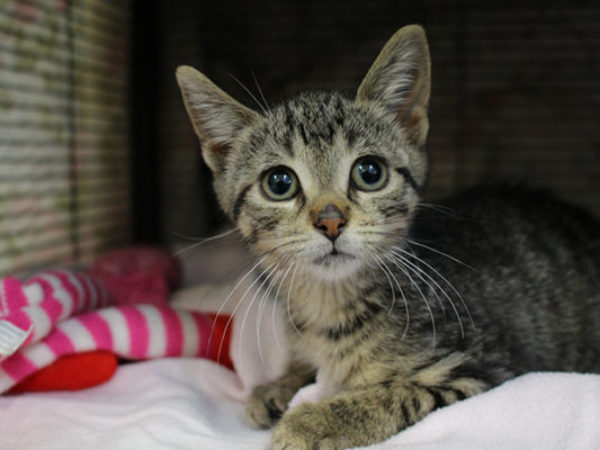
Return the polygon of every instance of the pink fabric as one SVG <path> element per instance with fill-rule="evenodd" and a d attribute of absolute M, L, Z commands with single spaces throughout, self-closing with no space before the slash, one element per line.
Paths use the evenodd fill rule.
<path fill-rule="evenodd" d="M 30 316 L 23 310 L 19 310 L 14 313 L 9 315 L 6 320 L 10 321 L 14 325 L 25 331 L 31 329 L 29 328 L 33 326 L 33 322 Z M 33 336 L 31 335 L 26 339 L 29 339 Z M 25 341 L 26 344 L 29 341 Z"/>
<path fill-rule="evenodd" d="M 7 278 L 0 280 L 0 285 L 2 289 L 2 312 L 0 316 L 0 321 L 6 321 L 29 334 L 21 346 L 37 342 L 46 337 L 59 321 L 78 313 L 85 311 L 92 306 L 105 306 L 109 300 L 108 295 L 102 286 L 85 274 L 81 273 L 60 271 L 49 271 L 41 273 L 24 283 L 14 278 Z M 43 295 L 41 300 L 30 298 L 26 295 L 27 290 L 36 287 L 42 290 Z M 73 285 L 69 277 L 74 278 L 82 288 L 83 296 Z M 0 354 L 0 361 L 11 354 Z"/>
<path fill-rule="evenodd" d="M 93 306 L 91 298 L 92 297 L 89 286 L 82 278 L 77 276 L 74 273 L 73 276 L 77 281 L 81 288 L 83 292 L 83 296 L 81 298 L 82 310 L 92 310 Z"/>
<path fill-rule="evenodd" d="M 51 285 L 46 279 L 40 278 L 38 282 L 42 287 L 45 294 L 45 298 L 40 305 L 40 306 L 46 313 L 52 323 L 56 323 L 63 312 L 63 304 L 57 300 L 54 296 L 54 290 Z M 65 316 L 70 312 L 67 309 Z"/>
<path fill-rule="evenodd" d="M 165 308 L 160 308 L 160 312 L 166 331 L 166 356 L 176 356 L 182 353 L 181 352 L 183 347 L 183 328 L 177 313 L 173 310 Z"/>
<path fill-rule="evenodd" d="M 27 305 L 27 299 L 22 290 L 22 284 L 20 280 L 10 277 L 0 280 L 0 315 L 4 315 L 9 313 L 9 311 L 15 311 Z"/>
<path fill-rule="evenodd" d="M 66 354 L 75 353 L 75 348 L 73 343 L 71 339 L 61 330 L 56 330 L 45 339 L 44 343 L 54 354 L 57 358 L 61 356 Z M 7 360 L 7 362 L 10 361 L 12 357 Z"/>
<path fill-rule="evenodd" d="M 101 256 L 88 271 L 94 278 L 102 283 L 113 297 L 118 299 L 119 304 L 123 305 L 144 303 L 158 305 L 164 305 L 170 292 L 179 286 L 181 279 L 181 269 L 178 261 L 164 249 L 148 246 L 137 246 L 113 251 Z"/>
<path fill-rule="evenodd" d="M 97 349 L 102 350 L 113 350 L 114 348 L 112 334 L 110 329 L 105 319 L 101 316 L 97 314 L 88 314 L 79 318 L 79 320 L 91 334 L 95 342 Z"/>
<path fill-rule="evenodd" d="M 39 368 L 35 364 L 30 361 L 27 357 L 21 354 L 17 353 L 12 357 L 1 364 L 2 368 L 1 370 L 12 380 L 19 380 L 24 379 L 28 376 L 35 372 Z"/>
<path fill-rule="evenodd" d="M 136 330 L 137 334 L 137 339 L 130 338 L 130 343 L 129 347 L 131 356 L 136 359 L 145 359 L 148 353 L 149 339 L 149 332 L 147 324 L 143 315 L 140 311 L 135 308 L 129 307 L 122 307 L 121 312 L 127 323 L 128 330 Z"/>
<path fill-rule="evenodd" d="M 148 347 L 150 339 L 149 328 L 146 317 L 152 311 L 153 315 L 161 318 L 162 326 L 153 328 L 153 339 L 166 342 L 163 353 L 155 356 L 160 357 L 176 357 L 180 356 L 195 357 L 208 357 L 210 352 L 206 345 L 208 319 L 206 314 L 149 305 L 138 305 L 134 306 L 120 306 L 103 309 L 104 316 L 97 310 L 60 322 L 55 329 L 41 342 L 27 346 L 0 363 L 0 393 L 6 391 L 32 373 L 48 365 L 63 356 L 97 350 L 105 350 L 124 358 L 133 359 L 145 359 L 148 355 Z M 120 315 L 126 319 L 128 333 L 113 333 L 106 317 L 114 317 Z M 195 333 L 184 334 L 178 315 L 187 316 L 190 323 L 194 323 L 198 328 Z M 185 344 L 187 339 L 199 339 L 198 348 L 204 350 L 187 354 L 184 349 L 193 347 Z M 158 328 L 164 329 L 163 335 L 156 335 Z M 130 341 L 130 346 L 126 345 L 120 340 L 126 339 Z M 108 310 L 115 311 L 119 314 L 107 314 Z M 93 339 L 86 338 L 86 332 Z M 126 348 L 130 351 L 118 350 Z M 47 350 L 51 350 L 50 358 Z"/>
<path fill-rule="evenodd" d="M 0 393 L 5 391 L 28 375 L 50 364 L 60 357 L 80 352 L 106 350 L 124 358 L 137 359 L 166 356 L 209 356 L 209 338 L 213 324 L 201 314 L 175 310 L 166 306 L 169 292 L 180 283 L 181 272 L 178 262 L 164 250 L 148 247 L 136 247 L 112 252 L 100 258 L 87 274 L 73 271 L 53 270 L 40 273 L 24 283 L 15 278 L 0 279 L 0 373 Z M 192 332 L 184 334 L 183 321 L 196 327 Z M 93 311 L 117 303 L 121 306 Z"/>
<path fill-rule="evenodd" d="M 58 271 L 52 271 L 48 273 L 58 278 L 60 281 L 63 287 L 68 293 L 73 300 L 79 298 L 79 293 L 69 278 L 68 274 L 64 272 Z M 87 305 L 85 305 L 85 298 L 80 303 L 75 305 L 76 307 L 75 311 L 85 310 Z"/>

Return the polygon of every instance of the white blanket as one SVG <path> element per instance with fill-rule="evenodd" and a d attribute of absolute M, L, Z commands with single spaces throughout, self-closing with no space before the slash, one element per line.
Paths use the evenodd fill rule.
<path fill-rule="evenodd" d="M 257 307 L 251 308 L 249 314 L 237 314 L 232 345 L 233 358 L 238 370 L 237 374 L 206 360 L 168 359 L 131 364 L 120 368 L 110 382 L 89 390 L 71 393 L 30 394 L 0 398 L 0 449 L 38 450 L 45 449 L 265 449 L 269 447 L 270 432 L 250 430 L 243 422 L 243 399 L 254 382 L 274 376 L 282 367 L 281 336 L 271 328 L 272 311 L 268 307 L 262 311 L 260 333 L 256 332 Z M 426 419 L 387 441 L 370 447 L 376 449 L 450 450 L 455 449 L 600 449 L 600 375 L 538 373 L 523 376 L 486 393 L 432 413 Z M 257 333 L 261 339 L 260 351 L 257 344 Z"/>
<path fill-rule="evenodd" d="M 146 362 L 122 367 L 109 383 L 90 390 L 74 393 L 33 394 L 0 399 L 0 449 L 128 449 L 267 449 L 270 433 L 251 430 L 243 424 L 243 404 L 229 397 L 229 391 L 241 389 L 239 378 L 207 361 L 172 359 Z M 600 449 L 600 376 L 571 374 L 539 373 L 521 377 L 487 393 L 435 412 L 413 427 L 381 444 L 370 447 L 376 449 L 452 450 L 481 449 Z"/>

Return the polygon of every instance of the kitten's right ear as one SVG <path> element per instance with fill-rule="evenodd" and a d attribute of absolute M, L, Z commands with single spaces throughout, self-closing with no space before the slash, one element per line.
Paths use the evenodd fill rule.
<path fill-rule="evenodd" d="M 427 41 L 423 28 L 418 25 L 410 25 L 402 28 L 395 33 L 385 45 L 371 67 L 358 89 L 357 100 L 371 102 L 376 102 L 383 106 L 407 132 L 409 139 L 418 145 L 423 144 L 426 138 L 428 127 L 427 113 L 430 91 L 430 59 Z"/>
<path fill-rule="evenodd" d="M 225 158 L 230 151 L 232 144 L 242 129 L 250 125 L 259 118 L 259 114 L 244 106 L 235 100 L 219 88 L 200 72 L 189 66 L 179 66 L 176 72 L 176 78 L 181 90 L 185 106 L 194 128 L 202 145 L 202 152 L 204 160 L 214 173 L 222 170 Z"/>

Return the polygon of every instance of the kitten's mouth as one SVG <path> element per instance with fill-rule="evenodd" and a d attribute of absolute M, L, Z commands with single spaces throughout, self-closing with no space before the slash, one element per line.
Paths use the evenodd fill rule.
<path fill-rule="evenodd" d="M 314 260 L 313 259 L 313 263 L 318 265 L 329 266 L 343 262 L 355 258 L 354 256 L 347 253 L 342 252 L 334 248 L 331 252 Z"/>

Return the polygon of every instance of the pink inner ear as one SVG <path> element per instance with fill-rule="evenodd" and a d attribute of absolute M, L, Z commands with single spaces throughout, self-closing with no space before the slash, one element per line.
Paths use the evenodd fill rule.
<path fill-rule="evenodd" d="M 225 156 L 228 152 L 229 151 L 228 146 L 227 146 L 223 144 L 218 144 L 213 141 L 210 141 L 206 144 L 210 147 L 210 151 L 214 152 L 220 156 Z"/>
<path fill-rule="evenodd" d="M 420 107 L 415 107 L 411 109 L 404 109 L 398 112 L 397 116 L 399 121 L 405 130 L 409 142 L 414 145 L 417 145 L 423 141 L 426 137 L 427 128 L 423 129 L 423 123 L 426 118 L 426 112 Z"/>
<path fill-rule="evenodd" d="M 420 124 L 424 116 L 423 111 L 420 107 L 416 107 L 411 109 L 408 116 L 404 118 L 404 123 L 407 128 L 414 128 Z"/>

